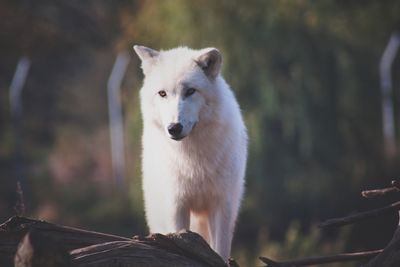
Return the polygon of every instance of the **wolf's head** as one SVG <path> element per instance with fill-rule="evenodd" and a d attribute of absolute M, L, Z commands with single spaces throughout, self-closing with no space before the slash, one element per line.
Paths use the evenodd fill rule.
<path fill-rule="evenodd" d="M 219 77 L 222 60 L 220 52 L 215 48 L 207 48 L 200 50 L 193 50 L 188 48 L 182 47 L 166 51 L 158 51 L 145 47 L 135 45 L 134 49 L 142 62 L 142 67 L 145 77 L 143 87 L 141 91 L 142 111 L 145 120 L 150 120 L 163 129 L 169 138 L 176 140 L 181 140 L 190 134 L 194 128 L 196 124 L 200 122 L 205 124 L 210 118 L 214 111 L 209 107 L 217 100 L 215 86 L 216 81 Z"/>

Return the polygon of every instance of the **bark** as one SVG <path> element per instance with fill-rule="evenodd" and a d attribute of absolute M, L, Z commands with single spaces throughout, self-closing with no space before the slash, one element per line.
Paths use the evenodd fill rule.
<path fill-rule="evenodd" d="M 209 266 L 228 266 L 218 254 L 212 250 L 204 239 L 198 234 L 188 231 L 165 235 L 155 234 L 145 237 L 128 238 L 57 225 L 45 222 L 19 217 L 13 217 L 0 226 L 0 266 L 9 267 L 13 266 L 20 267 L 89 267 L 94 266 L 98 267 L 165 266 L 192 266 L 196 267 Z"/>

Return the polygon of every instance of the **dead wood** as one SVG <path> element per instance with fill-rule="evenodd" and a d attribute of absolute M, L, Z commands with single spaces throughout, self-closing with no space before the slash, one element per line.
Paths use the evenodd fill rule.
<path fill-rule="evenodd" d="M 370 251 L 351 253 L 344 253 L 335 255 L 327 256 L 313 257 L 301 259 L 292 260 L 288 261 L 275 261 L 265 257 L 260 257 L 260 260 L 267 264 L 266 266 L 271 267 L 282 267 L 307 266 L 319 264 L 323 264 L 337 262 L 353 261 L 358 260 L 362 260 L 369 259 L 379 254 L 383 250 L 373 250 L 375 251 Z"/>
<path fill-rule="evenodd" d="M 13 260 L 19 243 L 26 234 L 31 230 L 36 230 L 42 234 L 62 244 L 68 251 L 74 249 L 104 242 L 127 240 L 131 239 L 96 232 L 88 231 L 70 227 L 61 226 L 41 221 L 16 216 L 11 218 L 4 223 L 0 225 L 0 262 L 3 266 L 13 266 Z M 3 263 L 9 264 L 7 265 L 3 265 Z"/>
<path fill-rule="evenodd" d="M 62 245 L 53 240 L 49 237 L 46 237 L 34 230 L 33 230 L 26 234 L 20 243 L 17 250 L 14 261 L 15 267 L 51 267 L 55 266 L 64 267 L 71 267 L 71 258 L 69 254 L 66 249 L 62 247 Z"/>
<path fill-rule="evenodd" d="M 349 224 L 371 218 L 380 216 L 381 215 L 386 213 L 400 210 L 400 201 L 398 201 L 382 208 L 380 208 L 368 211 L 356 213 L 356 214 L 340 218 L 336 218 L 328 220 L 327 221 L 320 224 L 319 227 L 337 227 Z"/>
<path fill-rule="evenodd" d="M 21 217 L 13 217 L 0 226 L 0 262 L 2 267 L 9 267 L 14 266 L 14 258 L 16 267 L 68 267 L 95 267 L 170 266 L 192 266 L 196 267 L 209 266 L 228 266 L 218 254 L 212 250 L 204 239 L 198 234 L 188 231 L 168 235 L 154 234 L 147 237 L 136 237 L 132 239 L 53 224 Z"/>
<path fill-rule="evenodd" d="M 196 267 L 209 266 L 214 266 L 227 267 L 227 265 L 208 245 L 198 234 L 188 231 L 167 235 L 155 234 L 146 238 L 142 238 L 130 241 L 115 241 L 92 246 L 71 251 L 72 260 L 75 265 L 72 266 L 89 267 L 129 266 L 158 266 L 162 267 L 173 266 L 179 267 L 190 266 Z M 115 265 L 117 261 L 119 265 Z"/>
<path fill-rule="evenodd" d="M 390 193 L 399 192 L 400 192 L 400 182 L 396 180 L 394 180 L 391 182 L 392 186 L 390 187 L 381 189 L 365 190 L 361 192 L 362 196 L 366 198 L 372 198 L 386 195 Z"/>
<path fill-rule="evenodd" d="M 335 262 L 361 260 L 364 259 L 373 258 L 366 264 L 362 267 L 396 267 L 400 266 L 400 212 L 399 214 L 399 225 L 390 242 L 384 249 L 364 252 L 339 254 L 331 256 L 327 256 L 307 258 L 288 261 L 275 261 L 265 257 L 260 257 L 260 259 L 270 267 L 288 267 L 305 266 Z M 334 218 L 320 224 L 319 227 L 336 227 L 354 223 L 360 221 L 379 216 L 386 213 L 400 210 L 400 200 L 387 206 L 369 211 L 361 212 L 348 216 L 340 218 Z M 381 196 L 395 192 L 400 192 L 400 182 L 395 180 L 391 182 L 391 187 L 380 189 L 367 190 L 362 192 L 362 196 L 369 198 Z"/>

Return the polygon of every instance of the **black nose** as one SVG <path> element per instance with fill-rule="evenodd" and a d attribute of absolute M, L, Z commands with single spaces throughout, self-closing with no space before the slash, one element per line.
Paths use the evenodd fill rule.
<path fill-rule="evenodd" d="M 181 123 L 171 123 L 168 127 L 168 131 L 171 136 L 179 136 L 181 134 L 183 127 Z"/>

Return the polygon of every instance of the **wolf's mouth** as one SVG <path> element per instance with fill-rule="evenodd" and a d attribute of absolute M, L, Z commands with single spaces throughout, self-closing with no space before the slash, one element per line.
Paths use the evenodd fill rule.
<path fill-rule="evenodd" d="M 170 136 L 170 138 L 176 141 L 179 141 L 185 138 L 187 136 Z"/>

